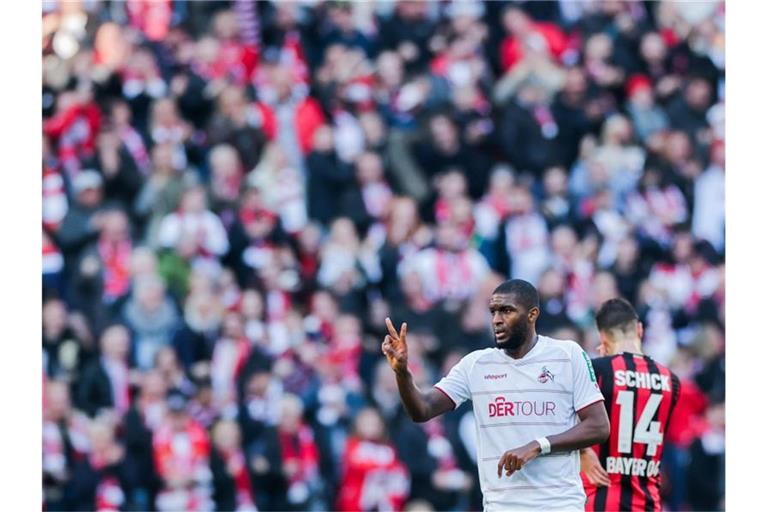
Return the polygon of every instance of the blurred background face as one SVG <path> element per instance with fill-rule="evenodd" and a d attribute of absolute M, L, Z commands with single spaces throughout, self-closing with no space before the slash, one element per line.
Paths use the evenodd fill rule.
<path fill-rule="evenodd" d="M 235 340 L 242 338 L 244 335 L 242 318 L 239 313 L 232 312 L 227 314 L 224 318 L 222 326 L 222 335 L 227 338 Z"/>
<path fill-rule="evenodd" d="M 114 210 L 105 214 L 105 218 L 102 230 L 102 238 L 109 242 L 118 242 L 129 238 L 129 222 L 125 212 Z"/>
<path fill-rule="evenodd" d="M 517 37 L 521 37 L 527 34 L 531 27 L 529 18 L 524 12 L 518 9 L 512 8 L 504 11 L 502 22 L 507 32 Z"/>
<path fill-rule="evenodd" d="M 159 172 L 161 174 L 169 174 L 174 170 L 173 157 L 173 148 L 171 144 L 167 143 L 160 143 L 153 146 L 151 153 L 151 160 L 155 172 Z"/>
<path fill-rule="evenodd" d="M 101 346 L 102 352 L 107 358 L 117 360 L 125 360 L 128 354 L 130 340 L 128 330 L 122 326 L 112 326 L 103 333 L 101 341 Z"/>
<path fill-rule="evenodd" d="M 263 299 L 260 293 L 255 290 L 245 290 L 241 297 L 241 311 L 244 317 L 248 319 L 259 319 L 262 317 L 264 310 L 264 306 Z"/>
<path fill-rule="evenodd" d="M 430 130 L 433 141 L 439 148 L 446 149 L 453 148 L 457 143 L 457 132 L 453 123 L 446 116 L 437 116 L 430 121 Z"/>
<path fill-rule="evenodd" d="M 152 250 L 146 247 L 140 247 L 133 250 L 131 257 L 131 276 L 135 279 L 155 275 L 157 270 L 157 258 Z"/>
<path fill-rule="evenodd" d="M 608 59 L 612 52 L 612 43 L 610 38 L 605 34 L 600 33 L 592 36 L 586 41 L 585 54 L 588 59 L 599 60 L 603 61 Z"/>
<path fill-rule="evenodd" d="M 639 255 L 639 249 L 637 241 L 633 238 L 623 238 L 618 246 L 616 262 L 619 267 L 631 267 L 636 262 Z"/>
<path fill-rule="evenodd" d="M 586 94 L 587 86 L 587 82 L 583 71 L 577 67 L 569 69 L 566 73 L 565 78 L 565 82 L 563 86 L 563 90 L 564 94 L 573 99 L 580 98 Z"/>
<path fill-rule="evenodd" d="M 303 412 L 303 405 L 300 399 L 294 395 L 287 394 L 281 399 L 280 408 L 280 418 L 279 427 L 281 431 L 288 433 L 296 433 L 301 425 Z"/>
<path fill-rule="evenodd" d="M 356 164 L 358 181 L 363 185 L 380 181 L 383 177 L 383 171 L 381 159 L 377 154 L 370 152 L 364 152 L 358 159 Z"/>
<path fill-rule="evenodd" d="M 112 426 L 103 421 L 98 421 L 90 425 L 89 433 L 91 449 L 94 453 L 102 453 L 111 448 L 114 442 L 114 432 Z"/>
<path fill-rule="evenodd" d="M 46 331 L 53 333 L 57 333 L 63 331 L 67 324 L 67 313 L 66 308 L 63 302 L 57 299 L 53 299 L 46 302 L 43 307 L 43 325 Z"/>
<path fill-rule="evenodd" d="M 126 103 L 122 102 L 118 102 L 113 105 L 111 112 L 112 120 L 115 125 L 119 127 L 129 126 L 131 121 L 132 116 L 131 111 L 129 107 Z"/>
<path fill-rule="evenodd" d="M 359 121 L 365 136 L 366 141 L 370 144 L 377 144 L 383 142 L 387 133 L 386 132 L 386 127 L 380 115 L 372 112 L 367 112 L 359 116 Z"/>
<path fill-rule="evenodd" d="M 610 272 L 601 272 L 596 274 L 593 280 L 590 293 L 591 297 L 591 305 L 595 310 L 606 301 L 619 296 L 619 294 L 615 278 Z"/>
<path fill-rule="evenodd" d="M 705 80 L 697 79 L 692 81 L 686 89 L 685 98 L 689 106 L 695 110 L 702 111 L 706 110 L 709 105 L 711 96 L 710 87 Z"/>
<path fill-rule="evenodd" d="M 213 148 L 210 158 L 210 162 L 214 178 L 219 179 L 226 179 L 239 175 L 241 171 L 241 163 L 237 152 L 232 146 L 226 145 L 220 145 Z"/>
<path fill-rule="evenodd" d="M 466 242 L 464 235 L 460 231 L 459 227 L 452 222 L 448 221 L 444 221 L 438 224 L 436 232 L 436 242 L 439 247 L 451 251 L 459 251 L 465 248 Z"/>
<path fill-rule="evenodd" d="M 539 293 L 542 298 L 556 297 L 560 297 L 564 294 L 565 288 L 565 278 L 561 273 L 551 268 L 543 273 L 540 279 L 538 287 Z"/>
<path fill-rule="evenodd" d="M 578 240 L 577 236 L 574 230 L 568 226 L 560 226 L 551 233 L 551 246 L 554 253 L 563 257 L 568 257 L 572 256 L 577 246 Z"/>
<path fill-rule="evenodd" d="M 103 196 L 102 186 L 93 186 L 85 189 L 78 193 L 78 202 L 83 206 L 87 208 L 93 208 L 97 206 L 101 203 Z"/>
<path fill-rule="evenodd" d="M 181 207 L 184 212 L 190 214 L 195 214 L 203 212 L 206 208 L 207 199 L 206 201 L 205 190 L 201 187 L 195 187 L 186 191 L 183 196 L 181 202 Z"/>
<path fill-rule="evenodd" d="M 149 371 L 142 377 L 141 392 L 142 399 L 143 399 L 149 402 L 154 402 L 163 401 L 168 391 L 165 381 L 161 374 L 157 371 Z"/>
<path fill-rule="evenodd" d="M 247 381 L 245 388 L 245 394 L 248 399 L 258 398 L 262 398 L 266 396 L 271 380 L 271 375 L 266 372 L 259 372 L 251 376 Z"/>
<path fill-rule="evenodd" d="M 213 442 L 217 448 L 225 452 L 231 452 L 240 448 L 240 430 L 236 422 L 228 420 L 224 420 L 217 423 L 213 430 Z"/>
<path fill-rule="evenodd" d="M 693 254 L 693 240 L 691 234 L 686 232 L 687 233 L 681 233 L 676 236 L 673 242 L 672 251 L 673 256 L 676 262 L 684 263 L 689 261 Z"/>
<path fill-rule="evenodd" d="M 69 390 L 67 384 L 60 382 L 52 381 L 47 383 L 46 390 L 46 397 L 45 408 L 46 417 L 53 421 L 57 421 L 65 417 L 69 412 L 71 407 Z"/>
<path fill-rule="evenodd" d="M 179 364 L 175 350 L 171 347 L 162 347 L 157 351 L 155 358 L 155 368 L 159 371 L 166 375 L 174 372 L 179 369 Z"/>
<path fill-rule="evenodd" d="M 333 242 L 343 246 L 348 246 L 352 247 L 356 245 L 358 241 L 357 233 L 353 222 L 347 218 L 340 218 L 332 223 L 330 233 L 330 238 Z"/>
<path fill-rule="evenodd" d="M 234 11 L 228 10 L 223 10 L 216 15 L 213 21 L 213 30 L 216 36 L 220 39 L 232 39 L 237 35 L 239 30 L 237 17 Z"/>
<path fill-rule="evenodd" d="M 552 196 L 565 195 L 567 192 L 568 179 L 565 170 L 561 167 L 553 167 L 545 171 L 543 182 L 545 191 L 548 196 Z"/>
<path fill-rule="evenodd" d="M 439 179 L 437 187 L 439 195 L 443 198 L 448 199 L 453 199 L 465 196 L 467 189 L 466 179 L 463 174 L 458 171 L 449 171 Z"/>
<path fill-rule="evenodd" d="M 153 120 L 156 125 L 165 126 L 172 126 L 178 122 L 178 115 L 175 104 L 172 99 L 160 99 L 155 102 L 153 109 Z"/>
<path fill-rule="evenodd" d="M 358 415 L 355 420 L 355 431 L 359 437 L 365 440 L 375 442 L 379 442 L 383 441 L 385 433 L 385 426 L 379 414 L 375 409 L 369 408 L 364 408 Z"/>
<path fill-rule="evenodd" d="M 402 60 L 399 55 L 393 52 L 384 52 L 379 57 L 377 61 L 377 72 L 384 86 L 388 88 L 393 88 L 399 86 L 403 81 L 404 73 Z"/>
<path fill-rule="evenodd" d="M 155 311 L 163 304 L 165 297 L 165 286 L 161 279 L 155 276 L 140 279 L 136 284 L 135 292 L 139 305 L 146 311 Z"/>
<path fill-rule="evenodd" d="M 641 41 L 640 54 L 647 62 L 654 63 L 660 62 L 665 58 L 667 53 L 666 46 L 662 38 L 658 33 L 651 32 L 642 37 Z"/>
<path fill-rule="evenodd" d="M 325 152 L 331 151 L 334 147 L 334 136 L 332 127 L 328 125 L 323 125 L 317 129 L 314 135 L 313 146 L 316 151 Z"/>

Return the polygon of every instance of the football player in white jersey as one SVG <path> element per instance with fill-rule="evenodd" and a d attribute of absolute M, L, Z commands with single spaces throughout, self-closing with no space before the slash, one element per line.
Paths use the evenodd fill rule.
<path fill-rule="evenodd" d="M 489 304 L 496 346 L 466 354 L 436 385 L 425 391 L 418 389 L 408 368 L 407 325 L 403 323 L 398 334 L 389 317 L 386 321 L 388 333 L 382 345 L 382 350 L 394 372 L 402 402 L 411 419 L 417 422 L 425 422 L 457 407 L 467 400 L 472 399 L 477 433 L 477 460 L 485 510 L 584 510 L 585 498 L 579 474 L 579 449 L 602 442 L 609 436 L 609 422 L 589 357 L 575 342 L 558 340 L 536 334 L 535 324 L 540 312 L 538 293 L 530 283 L 522 280 L 511 280 L 503 283 L 493 291 Z"/>

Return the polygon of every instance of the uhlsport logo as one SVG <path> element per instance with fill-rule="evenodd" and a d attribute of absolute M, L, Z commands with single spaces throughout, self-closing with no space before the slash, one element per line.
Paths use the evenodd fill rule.
<path fill-rule="evenodd" d="M 504 396 L 499 396 L 489 403 L 489 417 L 495 417 L 518 416 L 546 416 L 555 415 L 555 402 L 551 401 L 535 401 L 523 400 L 507 401 Z"/>
<path fill-rule="evenodd" d="M 541 374 L 538 377 L 538 381 L 542 383 L 545 383 L 549 381 L 554 381 L 555 377 L 551 372 L 545 365 L 541 370 Z"/>

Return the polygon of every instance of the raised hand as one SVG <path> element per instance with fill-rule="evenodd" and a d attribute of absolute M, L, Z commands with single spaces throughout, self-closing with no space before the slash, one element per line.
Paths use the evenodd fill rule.
<path fill-rule="evenodd" d="M 392 369 L 396 372 L 403 372 L 407 370 L 407 343 L 406 345 L 407 323 L 402 323 L 399 335 L 388 316 L 385 321 L 389 333 L 385 338 L 382 344 L 382 351 L 386 357 Z"/>

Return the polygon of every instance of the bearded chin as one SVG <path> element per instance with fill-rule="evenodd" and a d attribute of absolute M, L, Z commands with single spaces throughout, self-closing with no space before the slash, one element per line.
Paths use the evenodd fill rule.
<path fill-rule="evenodd" d="M 505 350 L 515 350 L 521 347 L 526 341 L 529 338 L 527 326 L 523 325 L 524 326 L 517 326 L 512 330 L 508 339 L 502 342 L 497 342 L 495 347 Z"/>

